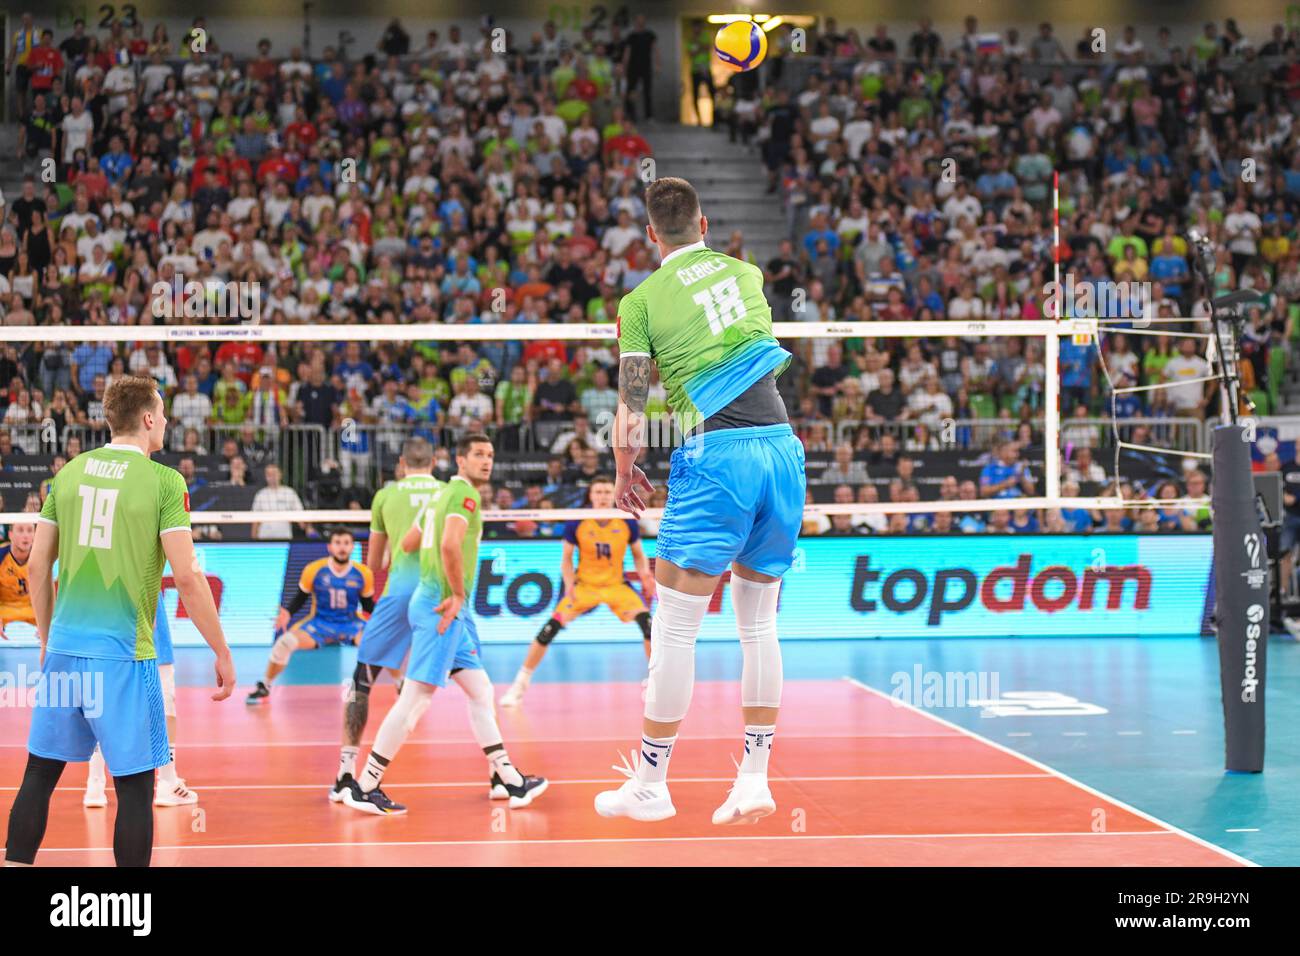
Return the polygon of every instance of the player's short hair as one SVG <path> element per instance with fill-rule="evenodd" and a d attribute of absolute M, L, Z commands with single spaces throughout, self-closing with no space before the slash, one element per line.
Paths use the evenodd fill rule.
<path fill-rule="evenodd" d="M 457 455 L 468 455 L 475 444 L 482 443 L 493 444 L 492 439 L 487 435 L 483 433 L 468 433 L 461 437 L 457 444 Z"/>
<path fill-rule="evenodd" d="M 335 537 L 344 536 L 355 538 L 354 532 L 350 529 L 344 526 L 336 526 L 329 531 L 327 540 L 332 542 Z"/>
<path fill-rule="evenodd" d="M 403 444 L 401 456 L 407 466 L 411 468 L 422 469 L 430 466 L 433 460 L 433 449 L 431 444 L 424 438 L 416 436 L 407 439 Z"/>
<path fill-rule="evenodd" d="M 646 190 L 645 205 L 650 222 L 661 241 L 670 245 L 686 245 L 700 240 L 699 220 L 702 215 L 698 195 L 693 187 L 687 180 L 677 177 L 663 177 L 652 182 Z"/>
<path fill-rule="evenodd" d="M 603 484 L 613 484 L 615 483 L 613 478 L 607 474 L 601 473 L 592 478 L 589 485 Z"/>
<path fill-rule="evenodd" d="M 133 433 L 141 427 L 140 417 L 147 411 L 152 411 L 159 398 L 157 383 L 151 378 L 127 375 L 114 381 L 105 391 L 103 400 L 104 414 L 111 433 Z"/>

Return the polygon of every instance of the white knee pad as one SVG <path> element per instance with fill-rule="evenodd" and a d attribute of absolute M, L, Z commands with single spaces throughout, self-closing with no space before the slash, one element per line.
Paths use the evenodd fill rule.
<path fill-rule="evenodd" d="M 270 653 L 270 662 L 280 665 L 287 664 L 292 654 L 298 647 L 298 639 L 296 635 L 286 630 L 274 643 Z"/>
<path fill-rule="evenodd" d="M 712 595 L 692 595 L 659 585 L 658 590 L 658 605 L 652 621 L 651 652 L 644 716 L 650 720 L 667 723 L 681 720 L 687 713 L 693 691 L 695 643 L 701 623 L 711 599 Z"/>
<path fill-rule="evenodd" d="M 780 707 L 783 683 L 782 661 L 777 635 L 776 616 L 780 582 L 758 583 L 733 574 L 731 578 L 731 593 L 743 655 L 742 688 L 742 707 Z"/>
<path fill-rule="evenodd" d="M 163 699 L 164 713 L 166 717 L 176 718 L 176 698 L 174 665 L 159 665 L 159 676 Z"/>
<path fill-rule="evenodd" d="M 485 671 L 478 669 L 463 669 L 452 676 L 466 696 L 468 716 L 473 734 L 479 747 L 488 747 L 502 743 L 502 737 L 495 718 L 494 696 L 491 682 Z"/>

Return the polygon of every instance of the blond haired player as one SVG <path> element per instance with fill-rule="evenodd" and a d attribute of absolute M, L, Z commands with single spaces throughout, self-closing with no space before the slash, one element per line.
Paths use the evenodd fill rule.
<path fill-rule="evenodd" d="M 566 522 L 561 567 L 565 593 L 554 613 L 534 639 L 524 663 L 501 701 L 503 707 L 517 706 L 527 690 L 532 677 L 556 634 L 575 619 L 605 605 L 624 623 L 635 621 L 641 630 L 647 659 L 651 651 L 651 616 L 647 606 L 655 597 L 655 582 L 639 539 L 639 527 L 635 519 L 588 519 Z M 589 504 L 596 509 L 610 509 L 614 503 L 614 482 L 607 476 L 597 476 L 589 487 Z M 645 600 L 623 580 L 625 556 L 630 548 Z M 574 552 L 579 555 L 576 570 L 573 563 Z"/>
<path fill-rule="evenodd" d="M 162 398 L 153 379 L 125 375 L 105 391 L 104 412 L 112 439 L 106 446 L 80 454 L 60 470 L 43 505 L 29 561 L 29 582 L 41 652 L 43 692 L 32 709 L 26 770 L 9 816 L 5 866 L 31 865 L 45 834 L 50 800 L 67 762 L 87 762 L 98 744 L 114 780 L 118 803 L 114 832 L 114 855 L 118 866 L 148 866 L 152 852 L 154 771 L 171 761 L 155 644 L 154 625 L 164 563 L 170 564 L 177 589 L 199 631 L 216 655 L 214 701 L 230 697 L 236 674 L 212 595 L 194 551 L 185 481 L 178 472 L 150 460 L 149 455 L 162 449 L 167 422 Z M 57 596 L 52 573 L 56 560 L 59 568 Z"/>

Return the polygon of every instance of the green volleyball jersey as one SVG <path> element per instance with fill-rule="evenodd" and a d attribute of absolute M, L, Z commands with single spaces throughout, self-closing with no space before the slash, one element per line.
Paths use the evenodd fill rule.
<path fill-rule="evenodd" d="M 476 577 L 479 545 L 482 535 L 482 517 L 481 498 L 477 489 L 466 479 L 458 475 L 440 487 L 433 501 L 420 519 L 422 536 L 419 554 L 420 584 L 437 592 L 442 597 L 448 596 L 451 592 L 441 557 L 441 543 L 448 517 L 458 515 L 468 523 L 462 547 L 465 596 L 471 597 Z"/>
<path fill-rule="evenodd" d="M 412 475 L 386 485 L 377 492 L 371 506 L 371 532 L 385 534 L 390 542 L 391 559 L 382 597 L 393 593 L 410 595 L 415 589 L 420 579 L 420 560 L 418 552 L 406 553 L 401 546 L 401 540 L 414 524 L 422 511 L 432 502 L 443 483 L 431 475 Z"/>
<path fill-rule="evenodd" d="M 652 274 L 621 300 L 618 309 L 618 336 L 621 356 L 648 355 L 655 361 L 671 407 L 682 430 L 687 432 L 728 405 L 767 373 L 783 369 L 791 355 L 773 337 L 771 311 L 763 291 L 763 272 L 756 266 L 706 248 L 703 241 L 672 251 Z"/>
<path fill-rule="evenodd" d="M 191 527 L 186 482 L 176 470 L 155 462 L 132 445 L 112 444 L 75 456 L 57 473 L 38 520 L 58 527 L 58 586 L 48 645 L 51 652 L 98 659 L 146 660 L 156 658 L 153 631 L 165 559 L 160 535 Z"/>

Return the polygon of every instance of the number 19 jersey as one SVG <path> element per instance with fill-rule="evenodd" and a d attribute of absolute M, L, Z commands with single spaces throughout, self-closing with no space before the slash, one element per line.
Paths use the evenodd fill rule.
<path fill-rule="evenodd" d="M 38 520 L 58 527 L 58 586 L 47 651 L 76 657 L 124 660 L 148 660 L 156 657 L 153 630 L 165 559 L 160 535 L 191 528 L 185 481 L 177 471 L 154 461 L 132 445 L 110 444 L 74 457 L 56 475 Z"/>
<path fill-rule="evenodd" d="M 772 332 L 771 310 L 763 292 L 763 272 L 756 266 L 706 248 L 703 241 L 672 251 L 656 270 L 620 301 L 618 312 L 618 335 L 621 357 L 632 355 L 650 356 L 655 362 L 666 390 L 668 402 L 682 431 L 687 432 L 728 405 L 769 372 L 779 372 L 789 362 L 790 354 L 779 345 Z"/>

